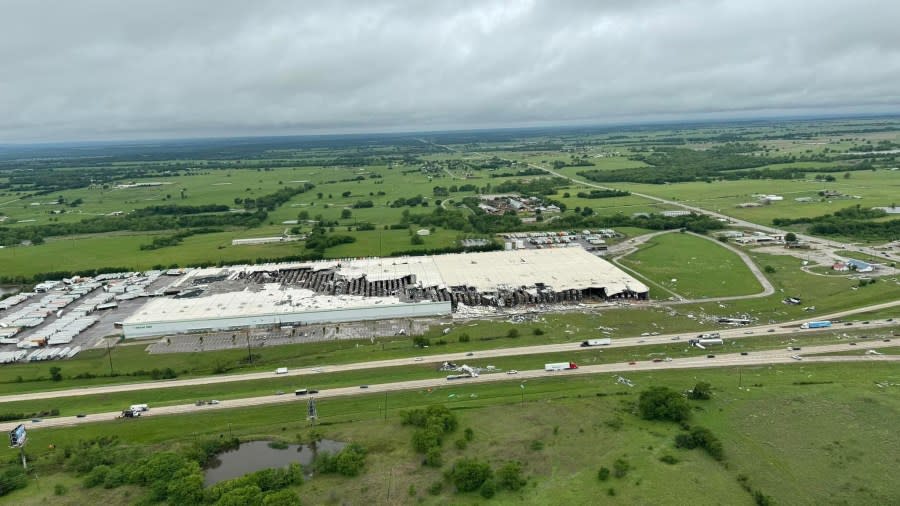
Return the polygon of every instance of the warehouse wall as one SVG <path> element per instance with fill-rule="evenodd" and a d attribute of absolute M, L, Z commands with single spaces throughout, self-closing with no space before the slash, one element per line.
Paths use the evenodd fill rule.
<path fill-rule="evenodd" d="M 423 302 L 417 303 L 342 309 L 323 310 L 295 313 L 266 314 L 262 315 L 224 317 L 196 320 L 183 320 L 158 322 L 130 323 L 126 321 L 123 327 L 125 338 L 135 338 L 159 336 L 201 331 L 222 330 L 261 326 L 265 327 L 277 325 L 300 324 L 334 323 L 399 318 L 449 315 L 451 311 L 451 302 Z"/>

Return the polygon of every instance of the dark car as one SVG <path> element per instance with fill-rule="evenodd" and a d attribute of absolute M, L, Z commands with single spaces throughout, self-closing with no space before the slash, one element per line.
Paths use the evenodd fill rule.
<path fill-rule="evenodd" d="M 315 389 L 312 389 L 307 392 L 310 394 L 317 394 L 319 391 Z"/>
<path fill-rule="evenodd" d="M 360 385 L 359 389 L 367 389 L 368 387 L 368 385 Z"/>
<path fill-rule="evenodd" d="M 715 358 L 715 355 L 711 354 L 709 354 L 708 353 L 707 358 Z"/>
<path fill-rule="evenodd" d="M 77 414 L 76 417 L 79 418 L 85 418 L 86 416 L 86 414 Z"/>
<path fill-rule="evenodd" d="M 744 356 L 748 355 L 748 352 L 742 352 L 740 353 L 743 357 Z"/>

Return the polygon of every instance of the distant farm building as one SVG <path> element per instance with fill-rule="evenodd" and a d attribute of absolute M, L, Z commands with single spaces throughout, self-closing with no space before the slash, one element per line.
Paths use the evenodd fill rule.
<path fill-rule="evenodd" d="M 691 214 L 691 211 L 683 210 L 670 210 L 661 212 L 661 215 L 667 217 L 673 217 L 686 216 Z"/>

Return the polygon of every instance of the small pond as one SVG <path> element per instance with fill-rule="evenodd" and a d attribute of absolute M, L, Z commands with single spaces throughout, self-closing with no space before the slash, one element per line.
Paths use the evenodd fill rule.
<path fill-rule="evenodd" d="M 337 453 L 345 447 L 346 443 L 326 439 L 307 445 L 291 444 L 285 449 L 274 449 L 269 446 L 270 441 L 254 441 L 242 443 L 238 449 L 224 452 L 215 457 L 205 472 L 205 486 L 210 486 L 222 481 L 239 477 L 249 473 L 269 468 L 287 467 L 290 463 L 298 463 L 305 466 L 310 465 L 318 452 Z"/>

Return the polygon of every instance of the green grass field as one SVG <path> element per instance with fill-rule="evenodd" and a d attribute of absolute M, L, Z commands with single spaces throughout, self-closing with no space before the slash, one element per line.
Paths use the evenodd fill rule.
<path fill-rule="evenodd" d="M 453 384 L 430 392 L 416 391 L 321 401 L 319 432 L 330 439 L 359 442 L 371 450 L 365 472 L 359 478 L 317 477 L 297 488 L 305 504 L 380 502 L 436 504 L 596 504 L 597 499 L 609 504 L 754 504 L 751 495 L 740 486 L 739 477 L 780 504 L 891 504 L 900 499 L 900 489 L 888 478 L 900 453 L 900 444 L 885 421 L 900 416 L 900 401 L 892 390 L 875 388 L 873 381 L 900 382 L 900 373 L 892 364 L 795 365 L 698 371 L 669 371 L 628 374 L 636 388 L 618 385 L 610 375 L 530 380 L 523 391 L 516 382 L 488 385 Z M 189 442 L 198 437 L 232 433 L 246 439 L 271 438 L 290 440 L 309 434 L 309 424 L 297 416 L 297 406 L 292 404 L 191 415 L 186 427 L 186 417 L 164 417 L 112 422 L 71 428 L 31 431 L 29 449 L 33 468 L 42 478 L 0 500 L 4 504 L 36 505 L 48 502 L 77 505 L 89 500 L 112 505 L 130 503 L 143 493 L 139 489 L 83 490 L 71 475 L 58 472 L 53 454 L 83 438 L 115 433 L 125 445 L 157 449 Z M 441 477 L 441 470 L 423 467 L 410 447 L 411 429 L 399 426 L 399 410 L 444 402 L 459 415 L 462 427 L 473 427 L 476 436 L 464 451 L 454 448 L 452 434 L 443 445 L 444 468 L 461 456 L 477 456 L 498 465 L 508 460 L 522 461 L 529 483 L 521 493 L 501 492 L 488 502 L 474 494 L 454 495 L 447 487 L 436 497 L 425 490 Z M 672 437 L 680 431 L 674 423 L 644 421 L 634 415 L 632 405 L 641 389 L 664 384 L 680 391 L 691 387 L 697 381 L 709 381 L 714 387 L 713 401 L 695 401 L 691 423 L 707 427 L 723 441 L 725 460 L 720 464 L 698 450 L 674 449 Z M 626 477 L 597 481 L 597 469 L 621 458 L 631 465 Z M 54 484 L 66 483 L 68 490 L 64 497 L 52 497 Z M 659 461 L 663 455 L 676 457 L 673 465 Z M 532 449 L 533 441 L 541 441 L 542 449 Z"/>
<path fill-rule="evenodd" d="M 714 242 L 686 234 L 670 233 L 655 237 L 640 247 L 638 251 L 619 260 L 622 264 L 637 271 L 659 285 L 687 298 L 702 298 L 722 296 L 748 295 L 760 292 L 762 288 L 745 263 L 734 253 Z"/>

